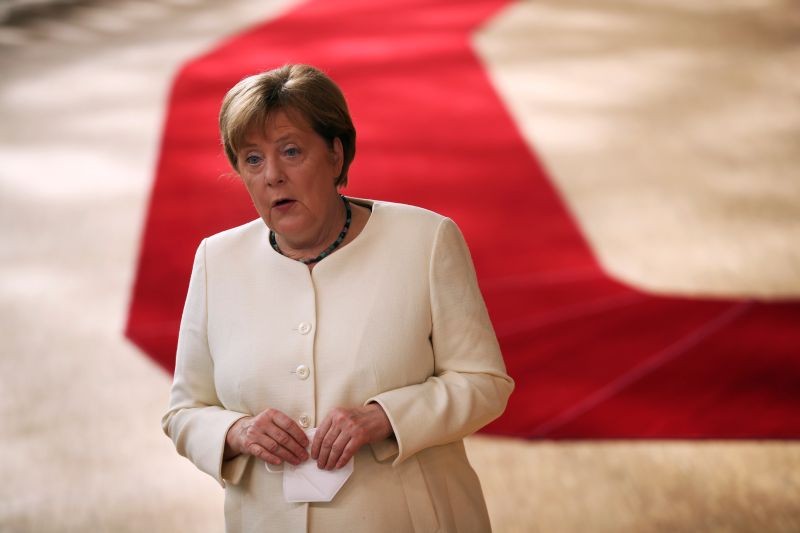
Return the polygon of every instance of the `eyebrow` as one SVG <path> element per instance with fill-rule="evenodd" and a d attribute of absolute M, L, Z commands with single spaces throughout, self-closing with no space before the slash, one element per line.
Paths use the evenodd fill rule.
<path fill-rule="evenodd" d="M 272 144 L 279 144 L 289 138 L 293 136 L 293 133 L 287 133 L 275 140 Z M 251 142 L 244 141 L 246 142 L 243 144 L 238 148 L 241 150 L 252 148 L 258 148 L 258 145 Z"/>

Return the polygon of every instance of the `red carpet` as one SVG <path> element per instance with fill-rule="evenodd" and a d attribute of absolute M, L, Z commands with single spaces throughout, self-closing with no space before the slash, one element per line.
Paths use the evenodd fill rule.
<path fill-rule="evenodd" d="M 511 375 L 518 383 L 505 415 L 486 428 L 487 432 L 514 436 L 559 438 L 676 437 L 754 437 L 797 438 L 800 434 L 800 302 L 773 303 L 652 297 L 616 282 L 603 273 L 573 220 L 501 102 L 470 45 L 470 35 L 507 2 L 497 1 L 448 2 L 431 0 L 329 1 L 312 1 L 274 21 L 240 34 L 186 65 L 177 76 L 171 94 L 159 164 L 147 219 L 127 330 L 129 338 L 171 372 L 178 326 L 195 248 L 202 237 L 257 217 L 244 189 L 228 170 L 217 138 L 216 117 L 223 93 L 243 76 L 289 62 L 307 62 L 325 69 L 344 88 L 358 129 L 359 144 L 347 194 L 421 205 L 454 218 L 466 235 Z"/>

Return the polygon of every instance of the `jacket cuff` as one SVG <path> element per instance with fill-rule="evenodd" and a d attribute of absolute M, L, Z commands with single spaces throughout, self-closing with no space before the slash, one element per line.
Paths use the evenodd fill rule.
<path fill-rule="evenodd" d="M 378 462 L 382 462 L 395 456 L 395 460 L 393 466 L 397 464 L 401 449 L 401 443 L 399 434 L 397 430 L 398 426 L 393 419 L 390 413 L 383 402 L 377 397 L 373 397 L 364 402 L 364 407 L 370 403 L 376 403 L 380 405 L 387 417 L 392 428 L 393 434 L 386 439 L 372 443 L 370 443 L 373 455 Z"/>
<path fill-rule="evenodd" d="M 399 447 L 397 441 L 393 436 L 377 442 L 370 443 L 373 455 L 378 462 L 382 462 L 399 454 Z"/>
<path fill-rule="evenodd" d="M 219 467 L 215 478 L 224 489 L 229 484 L 234 485 L 240 482 L 250 456 L 245 454 L 241 454 L 229 460 L 224 460 L 224 456 L 227 434 L 233 424 L 240 419 L 249 416 L 241 413 L 230 411 L 221 411 L 226 414 L 220 419 L 221 441 L 219 445 Z"/>
<path fill-rule="evenodd" d="M 222 462 L 221 473 L 221 477 L 223 482 L 223 486 L 234 485 L 239 484 L 246 468 L 249 460 L 253 456 L 241 454 L 231 459 Z"/>

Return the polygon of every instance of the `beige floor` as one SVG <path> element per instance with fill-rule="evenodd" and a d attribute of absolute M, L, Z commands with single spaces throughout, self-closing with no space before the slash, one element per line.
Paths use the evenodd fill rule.
<path fill-rule="evenodd" d="M 89 2 L 56 18 L 43 17 L 0 29 L 0 330 L 4 342 L 0 358 L 0 531 L 214 532 L 223 530 L 220 487 L 177 456 L 158 426 L 170 379 L 121 338 L 146 200 L 154 164 L 165 96 L 175 67 L 224 36 L 285 8 L 291 1 L 149 1 Z M 475 37 L 475 45 L 529 141 L 541 155 L 604 264 L 612 273 L 638 286 L 657 292 L 794 296 L 800 294 L 800 183 L 795 170 L 800 162 L 800 86 L 790 67 L 799 67 L 800 13 L 795 2 L 740 0 L 714 8 L 692 2 L 552 0 L 512 4 Z M 800 445 L 794 443 L 632 442 L 535 443 L 474 436 L 467 445 L 483 484 L 496 532 L 671 531 L 800 531 Z"/>
<path fill-rule="evenodd" d="M 541 0 L 512 4 L 476 36 L 475 44 L 530 144 L 541 155 L 605 267 L 617 277 L 642 288 L 661 293 L 779 297 L 800 295 L 800 182 L 797 167 L 800 155 L 800 78 L 793 73 L 800 67 L 800 12 L 797 2 L 760 0 L 717 3 L 688 0 L 648 1 Z"/>

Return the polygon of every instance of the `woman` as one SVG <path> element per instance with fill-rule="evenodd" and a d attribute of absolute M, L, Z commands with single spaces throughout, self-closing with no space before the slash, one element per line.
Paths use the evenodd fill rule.
<path fill-rule="evenodd" d="M 479 482 L 467 459 L 462 439 L 501 414 L 514 385 L 507 373 L 477 284 L 467 246 L 453 221 L 429 211 L 405 205 L 339 196 L 355 153 L 355 131 L 341 90 L 325 75 L 311 66 L 290 65 L 243 79 L 224 96 L 219 122 L 225 153 L 250 194 L 260 219 L 204 239 L 197 250 L 180 330 L 175 375 L 163 428 L 180 452 L 224 486 L 226 531 L 422 532 L 491 530 Z M 352 466 L 352 472 L 330 502 L 290 502 L 284 478 L 299 464 L 335 475 Z M 286 466 L 283 476 L 271 472 Z"/>

